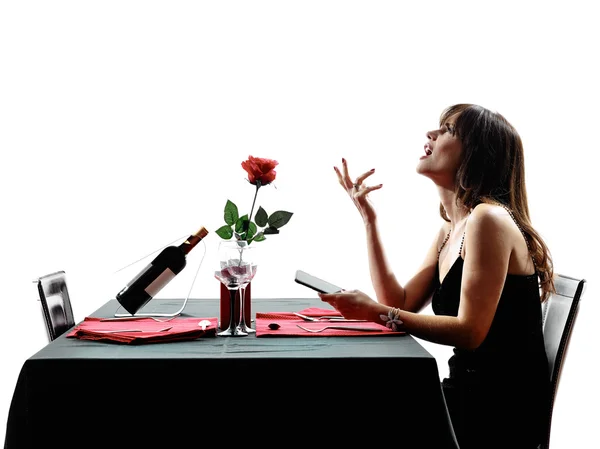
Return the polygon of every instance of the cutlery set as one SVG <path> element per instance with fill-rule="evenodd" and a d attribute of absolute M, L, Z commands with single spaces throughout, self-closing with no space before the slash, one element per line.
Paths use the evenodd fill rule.
<path fill-rule="evenodd" d="M 161 329 L 155 330 L 130 329 L 106 330 L 99 330 L 91 329 L 88 331 L 103 333 L 112 333 L 131 332 L 141 332 L 150 333 L 161 332 L 165 332 L 173 328 L 172 327 L 172 326 Z"/>
<path fill-rule="evenodd" d="M 348 330 L 370 332 L 382 332 L 381 328 L 374 327 L 350 326 L 328 324 L 323 327 L 316 329 L 311 329 L 297 324 L 297 327 L 307 332 L 314 333 L 322 332 L 329 329 L 340 330 Z M 347 319 L 337 316 L 330 316 L 312 317 L 295 312 L 294 314 L 303 320 L 309 322 L 336 323 L 361 322 L 367 322 L 367 320 Z M 173 328 L 171 327 L 155 330 L 129 329 L 107 330 L 94 330 L 95 332 L 106 333 L 135 332 L 165 332 Z M 124 317 L 122 318 L 114 318 L 102 319 L 99 321 L 135 321 L 143 317 Z M 204 331 L 210 325 L 210 321 L 206 320 L 201 320 L 198 324 Z M 279 329 L 278 323 L 271 323 L 269 326 L 272 330 Z M 155 320 L 159 322 L 164 320 Z"/>
<path fill-rule="evenodd" d="M 340 330 L 346 330 L 370 332 L 381 332 L 383 329 L 376 327 L 369 327 L 350 325 L 339 325 L 336 323 L 344 323 L 367 322 L 367 320 L 348 319 L 338 316 L 330 316 L 312 317 L 295 312 L 292 313 L 306 322 L 321 322 L 326 326 L 315 329 L 310 328 L 296 324 L 297 327 L 307 332 L 314 333 L 322 332 L 329 329 Z M 280 326 L 276 323 L 271 323 L 267 326 L 272 330 L 277 330 Z"/>
<path fill-rule="evenodd" d="M 176 317 L 172 317 L 167 319 L 161 319 L 150 316 L 131 316 L 129 317 L 125 317 L 107 318 L 103 318 L 98 321 L 103 322 L 113 322 L 132 321 L 148 319 L 149 318 L 157 322 L 166 322 L 171 320 L 175 318 Z"/>
<path fill-rule="evenodd" d="M 103 330 L 89 329 L 93 332 L 106 333 L 138 332 L 149 333 L 162 332 L 166 332 L 173 328 L 172 326 L 154 330 L 150 329 L 127 329 Z M 120 317 L 118 318 L 111 318 L 99 319 L 100 322 L 130 321 L 134 321 L 142 319 L 151 318 L 158 322 L 162 322 L 169 321 L 175 317 L 164 320 L 151 317 Z M 211 323 L 209 320 L 203 319 L 197 324 L 203 329 L 201 330 L 206 330 Z"/>
<path fill-rule="evenodd" d="M 301 329 L 308 332 L 315 333 L 319 333 L 329 329 L 344 330 L 360 331 L 369 332 L 380 332 L 383 330 L 380 328 L 370 327 L 348 326 L 344 326 L 330 325 L 317 329 L 311 329 L 304 327 L 300 325 L 296 325 Z"/>
<path fill-rule="evenodd" d="M 341 322 L 367 322 L 367 320 L 349 319 L 344 318 L 339 316 L 327 316 L 315 317 L 311 317 L 295 312 L 292 313 L 302 319 L 306 321 L 316 322 L 316 321 Z"/>

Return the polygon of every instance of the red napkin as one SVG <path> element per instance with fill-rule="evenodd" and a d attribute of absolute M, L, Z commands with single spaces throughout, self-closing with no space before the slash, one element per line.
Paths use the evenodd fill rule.
<path fill-rule="evenodd" d="M 182 318 L 178 317 L 168 320 L 157 321 L 151 318 L 136 318 L 129 320 L 122 320 L 102 321 L 104 318 L 86 317 L 83 321 L 67 334 L 67 337 L 88 340 L 129 344 L 139 344 L 168 342 L 197 339 L 201 337 L 212 337 L 216 335 L 217 323 L 217 317 L 204 318 Z M 204 331 L 199 325 L 199 322 L 204 319 L 211 321 Z"/>
<path fill-rule="evenodd" d="M 385 326 L 372 322 L 346 322 L 326 321 L 328 320 L 314 322 L 306 321 L 290 312 L 276 312 L 264 313 L 256 312 L 256 337 L 289 337 L 293 336 L 310 337 L 337 336 L 404 335 L 404 332 L 395 332 Z M 300 314 L 312 317 L 324 317 L 322 316 L 339 317 L 343 316 L 335 310 L 311 307 L 298 311 Z M 380 331 L 361 331 L 332 329 L 328 329 L 318 333 L 311 333 L 299 328 L 297 324 L 310 329 L 318 329 L 330 325 L 349 327 L 364 327 L 380 329 Z M 272 323 L 279 324 L 279 328 L 275 330 L 268 327 Z"/>
<path fill-rule="evenodd" d="M 305 316 L 316 317 L 330 316 L 335 317 L 342 317 L 341 313 L 335 309 L 331 309 L 315 307 L 310 307 L 297 312 Z"/>

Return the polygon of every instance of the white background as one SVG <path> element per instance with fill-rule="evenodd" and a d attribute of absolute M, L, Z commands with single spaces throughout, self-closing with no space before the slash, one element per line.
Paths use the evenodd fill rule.
<path fill-rule="evenodd" d="M 375 167 L 372 182 L 385 185 L 372 196 L 381 218 L 383 236 L 398 277 L 404 282 L 414 273 L 439 226 L 437 191 L 429 180 L 414 173 L 427 130 L 435 127 L 442 108 L 455 102 L 473 102 L 503 113 L 521 133 L 526 150 L 526 173 L 532 220 L 552 250 L 557 272 L 589 280 L 557 396 L 551 448 L 598 447 L 598 370 L 595 322 L 597 307 L 598 236 L 595 224 L 598 139 L 598 29 L 591 2 L 365 1 L 99 1 L 72 1 L 5 1 L 0 4 L 0 235 L 2 295 L 0 418 L 2 435 L 16 381 L 23 362 L 47 344 L 33 277 L 65 269 L 78 322 L 111 298 L 145 263 L 118 270 L 204 225 L 213 232 L 222 224 L 222 210 L 228 198 L 248 213 L 254 192 L 239 164 L 250 155 L 278 159 L 277 181 L 259 192 L 258 201 L 269 213 L 280 208 L 295 213 L 286 227 L 260 244 L 262 261 L 252 289 L 255 297 L 299 297 L 313 294 L 293 281 L 295 269 L 302 268 L 337 284 L 371 293 L 361 219 L 337 182 L 333 168 L 345 156 L 354 175 Z M 190 256 L 188 267 L 158 297 L 185 297 L 201 261 L 191 297 L 215 298 L 220 287 L 212 275 L 218 237 L 212 232 Z M 423 343 L 437 357 L 441 378 L 447 373 L 448 348 Z"/>

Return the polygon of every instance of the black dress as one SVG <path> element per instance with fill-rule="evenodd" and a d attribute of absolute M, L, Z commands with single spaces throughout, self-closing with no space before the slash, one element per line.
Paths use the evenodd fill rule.
<path fill-rule="evenodd" d="M 540 298 L 537 275 L 514 275 L 508 274 L 491 327 L 483 343 L 476 350 L 454 349 L 454 354 L 449 360 L 449 377 L 443 380 L 442 386 L 460 449 L 511 448 L 536 448 L 545 434 L 549 400 L 549 368 L 542 334 Z M 441 284 L 439 284 L 439 265 L 436 277 L 438 284 L 432 299 L 432 309 L 436 315 L 457 316 L 459 306 L 463 263 L 462 257 L 458 257 Z"/>

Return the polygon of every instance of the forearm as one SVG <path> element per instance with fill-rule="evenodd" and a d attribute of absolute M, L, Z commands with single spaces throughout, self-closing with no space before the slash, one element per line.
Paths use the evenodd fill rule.
<path fill-rule="evenodd" d="M 419 314 L 396 309 L 395 314 L 402 323 L 398 328 L 418 338 L 434 343 L 462 348 L 473 349 L 474 345 L 474 340 L 467 326 L 462 325 L 458 317 Z M 381 318 L 382 315 L 387 317 L 391 308 L 380 304 L 375 304 L 369 314 L 368 320 L 384 325 L 386 325 L 387 320 Z"/>
<path fill-rule="evenodd" d="M 380 236 L 376 219 L 365 224 L 366 228 L 366 234 L 368 258 L 371 281 L 379 303 L 389 306 L 404 308 L 404 289 L 398 282 L 388 263 Z"/>

